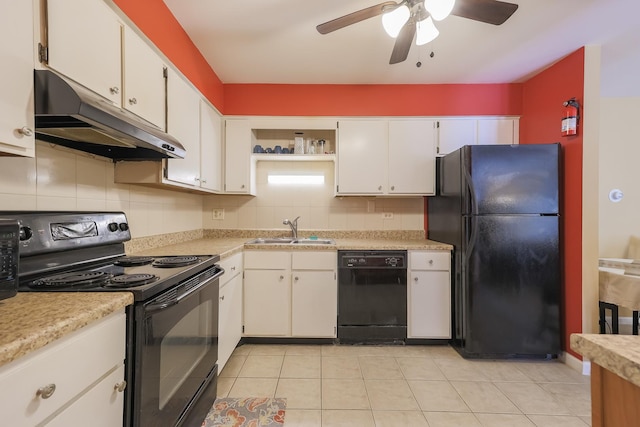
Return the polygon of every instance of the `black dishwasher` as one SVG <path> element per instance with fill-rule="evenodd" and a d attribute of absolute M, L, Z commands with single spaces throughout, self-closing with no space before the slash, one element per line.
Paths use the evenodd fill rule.
<path fill-rule="evenodd" d="M 338 340 L 342 343 L 403 343 L 407 336 L 407 251 L 338 251 Z"/>

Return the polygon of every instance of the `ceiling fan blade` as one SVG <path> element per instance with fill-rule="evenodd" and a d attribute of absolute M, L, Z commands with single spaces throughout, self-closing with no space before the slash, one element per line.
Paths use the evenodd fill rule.
<path fill-rule="evenodd" d="M 389 64 L 394 64 L 402 62 L 407 58 L 410 48 L 416 32 L 416 25 L 414 19 L 410 18 L 400 31 L 397 37 L 390 59 Z"/>
<path fill-rule="evenodd" d="M 398 3 L 391 1 L 387 1 L 382 3 L 354 12 L 321 24 L 317 25 L 316 29 L 321 34 L 326 34 L 345 27 L 359 22 L 382 14 L 388 10 L 390 10 L 398 6 Z"/>
<path fill-rule="evenodd" d="M 510 3 L 494 0 L 457 0 L 451 14 L 457 16 L 495 25 L 502 25 L 518 8 L 517 4 Z"/>

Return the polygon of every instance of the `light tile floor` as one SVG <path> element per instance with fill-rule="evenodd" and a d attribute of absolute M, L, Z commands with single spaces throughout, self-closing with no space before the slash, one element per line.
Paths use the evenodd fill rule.
<path fill-rule="evenodd" d="M 590 378 L 557 361 L 524 360 L 466 360 L 449 346 L 391 346 L 267 345 L 247 344 L 237 348 L 219 376 L 218 397 L 287 397 L 285 427 L 335 426 L 380 427 L 521 427 L 581 427 L 590 426 Z"/>

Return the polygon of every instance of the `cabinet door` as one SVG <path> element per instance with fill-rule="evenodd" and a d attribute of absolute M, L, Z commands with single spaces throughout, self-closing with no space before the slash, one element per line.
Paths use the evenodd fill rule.
<path fill-rule="evenodd" d="M 390 120 L 389 125 L 389 156 L 388 160 L 389 170 L 388 190 L 389 194 L 435 194 L 435 160 L 436 140 L 435 121 L 429 120 Z"/>
<path fill-rule="evenodd" d="M 201 99 L 200 104 L 200 178 L 201 176 L 200 187 L 215 191 L 222 191 L 222 155 L 221 132 L 221 116 L 207 103 Z"/>
<path fill-rule="evenodd" d="M 247 194 L 251 194 L 252 190 L 251 181 L 251 129 L 249 120 L 235 119 L 229 119 L 225 121 L 225 192 L 232 193 Z"/>
<path fill-rule="evenodd" d="M 417 338 L 447 339 L 451 337 L 451 291 L 450 276 L 448 271 L 431 271 L 413 270 L 410 274 L 408 338 Z"/>
<path fill-rule="evenodd" d="M 465 145 L 476 145 L 477 120 L 473 119 L 447 119 L 438 121 L 438 154 L 442 155 L 450 153 Z"/>
<path fill-rule="evenodd" d="M 49 427 L 58 427 L 81 426 L 87 424 L 87 420 L 91 420 L 91 427 L 110 427 L 122 425 L 123 413 L 123 401 L 124 391 L 118 391 L 116 385 L 121 384 L 124 380 L 124 365 L 121 365 L 105 378 L 89 390 L 71 405 L 45 425 Z"/>
<path fill-rule="evenodd" d="M 516 119 L 478 119 L 478 144 L 517 144 L 518 139 L 517 136 L 518 128 Z"/>
<path fill-rule="evenodd" d="M 337 283 L 334 271 L 292 271 L 292 335 L 299 337 L 335 337 L 337 324 Z"/>
<path fill-rule="evenodd" d="M 3 41 L 0 45 L 0 63 L 2 63 L 2 79 L 0 79 L 0 91 L 2 98 L 0 105 L 0 151 L 14 155 L 35 157 L 33 81 L 33 5 L 33 1 L 6 2 L 0 15 L 0 36 Z"/>
<path fill-rule="evenodd" d="M 169 68 L 168 72 L 167 91 L 168 112 L 167 121 L 167 132 L 176 138 L 186 148 L 186 155 L 184 159 L 167 159 L 167 179 L 194 186 L 200 186 L 200 140 L 199 136 L 200 98 L 198 93 L 174 71 Z"/>
<path fill-rule="evenodd" d="M 358 120 L 354 121 L 339 121 L 339 140 L 337 150 L 337 194 L 382 194 L 387 191 L 388 124 L 386 120 Z"/>
<path fill-rule="evenodd" d="M 218 360 L 219 372 L 223 369 L 225 365 L 239 341 L 242 334 L 242 274 L 237 274 L 220 289 L 219 306 Z"/>
<path fill-rule="evenodd" d="M 166 127 L 166 120 L 165 116 L 166 106 L 165 64 L 152 48 L 130 28 L 124 27 L 124 36 L 123 52 L 124 60 L 124 82 L 123 106 L 130 111 L 148 121 L 164 131 Z"/>
<path fill-rule="evenodd" d="M 115 14 L 102 0 L 47 0 L 47 9 L 48 65 L 52 68 L 112 101 L 114 104 L 121 105 L 122 89 L 121 62 L 121 37 L 122 25 Z"/>
<path fill-rule="evenodd" d="M 244 334 L 248 336 L 289 336 L 291 332 L 291 283 L 290 270 L 245 270 L 244 285 Z"/>

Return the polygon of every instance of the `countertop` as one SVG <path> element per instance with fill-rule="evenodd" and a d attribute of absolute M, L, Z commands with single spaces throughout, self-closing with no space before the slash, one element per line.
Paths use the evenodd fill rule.
<path fill-rule="evenodd" d="M 63 292 L 59 293 L 43 292 L 20 292 L 17 296 L 0 301 L 0 366 L 4 365 L 44 346 L 66 335 L 127 306 L 133 303 L 133 294 L 126 292 Z"/>
<path fill-rule="evenodd" d="M 635 385 L 640 387 L 640 336 L 632 335 L 602 334 L 572 334 L 570 340 L 571 349 L 577 352 L 590 361 L 612 372 Z"/>
<path fill-rule="evenodd" d="M 241 251 L 250 249 L 271 250 L 424 250 L 449 251 L 453 249 L 451 245 L 424 239 L 344 239 L 334 239 L 336 245 L 310 244 L 277 244 L 261 245 L 247 244 L 252 238 L 204 238 L 141 251 L 135 254 L 153 255 L 157 256 L 166 255 L 193 255 L 218 254 L 223 259 Z"/>

